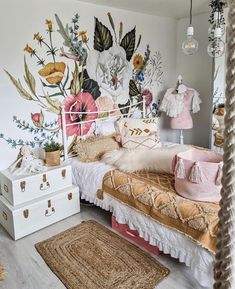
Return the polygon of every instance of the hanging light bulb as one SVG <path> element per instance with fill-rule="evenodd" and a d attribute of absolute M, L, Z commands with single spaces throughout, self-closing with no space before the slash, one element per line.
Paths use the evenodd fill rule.
<path fill-rule="evenodd" d="M 192 55 L 198 51 L 198 41 L 193 38 L 194 33 L 194 29 L 192 25 L 192 0 L 190 2 L 190 24 L 187 29 L 187 38 L 183 41 L 182 46 L 182 51 L 187 55 Z"/>
<path fill-rule="evenodd" d="M 193 38 L 194 33 L 194 29 L 193 26 L 189 26 L 187 29 L 187 38 L 183 41 L 182 45 L 182 49 L 185 54 L 188 55 L 192 55 L 198 51 L 198 41 Z"/>
<path fill-rule="evenodd" d="M 215 38 L 214 37 L 214 35 L 216 27 L 218 27 L 218 22 L 219 24 L 220 29 L 221 27 L 221 35 L 223 36 L 225 32 L 226 28 L 225 29 L 225 24 L 220 21 L 221 16 L 220 12 L 214 14 L 214 21 L 210 26 L 208 30 L 208 34 L 211 39 Z"/>
<path fill-rule="evenodd" d="M 210 57 L 217 58 L 223 55 L 225 50 L 225 44 L 222 40 L 221 38 L 222 36 L 222 31 L 220 27 L 216 27 L 215 29 L 214 36 L 214 40 L 210 42 L 208 46 L 207 51 Z"/>

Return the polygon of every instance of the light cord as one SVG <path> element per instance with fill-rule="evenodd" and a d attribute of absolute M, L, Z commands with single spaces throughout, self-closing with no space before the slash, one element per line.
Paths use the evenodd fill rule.
<path fill-rule="evenodd" d="M 192 24 L 192 0 L 190 2 L 190 27 Z"/>

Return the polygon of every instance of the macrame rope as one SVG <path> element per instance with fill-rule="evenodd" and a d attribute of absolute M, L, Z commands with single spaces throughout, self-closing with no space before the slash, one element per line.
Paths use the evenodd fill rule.
<path fill-rule="evenodd" d="M 218 230 L 217 237 L 217 252 L 215 257 L 214 278 L 215 278 L 214 289 L 235 289 L 235 0 L 229 0 L 228 33 L 228 44 L 227 49 L 228 53 L 227 66 L 227 73 L 226 80 L 227 84 L 226 89 L 226 102 L 225 106 L 226 110 L 225 121 L 225 129 L 224 160 L 221 195 Z"/>

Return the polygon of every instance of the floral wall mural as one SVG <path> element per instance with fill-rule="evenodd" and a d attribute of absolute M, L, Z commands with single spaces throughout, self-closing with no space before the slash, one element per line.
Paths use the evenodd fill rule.
<path fill-rule="evenodd" d="M 86 31 L 80 29 L 80 18 L 78 14 L 74 15 L 70 24 L 64 24 L 58 15 L 55 15 L 55 20 L 45 20 L 46 33 L 36 32 L 33 36 L 34 43 L 25 45 L 24 74 L 20 79 L 6 70 L 8 76 L 22 98 L 27 101 L 37 103 L 40 109 L 31 113 L 31 123 L 14 116 L 13 121 L 19 129 L 32 133 L 32 140 L 14 139 L 1 133 L 0 138 L 14 148 L 20 145 L 27 144 L 32 147 L 41 146 L 50 140 L 59 138 L 61 129 L 61 118 L 60 113 L 62 105 L 67 112 L 93 112 L 89 114 L 66 114 L 66 120 L 70 125 L 67 129 L 67 135 L 74 140 L 82 135 L 92 134 L 93 130 L 92 123 L 87 123 L 82 127 L 76 123 L 83 120 L 93 120 L 99 117 L 105 117 L 107 111 L 115 108 L 118 115 L 125 115 L 129 112 L 125 107 L 131 103 L 137 103 L 145 96 L 149 114 L 155 116 L 159 114 L 157 101 L 153 99 L 153 92 L 154 86 L 161 86 L 163 79 L 162 59 L 160 51 L 152 52 L 148 44 L 143 55 L 138 51 L 143 37 L 137 34 L 137 28 L 133 27 L 130 31 L 126 31 L 123 21 L 116 24 L 110 12 L 106 15 L 110 24 L 106 26 L 95 16 L 94 35 L 88 35 Z M 61 37 L 61 44 L 54 45 L 54 33 L 59 33 Z M 53 114 L 54 121 L 50 121 L 45 118 L 48 113 Z M 34 64 L 38 72 L 33 74 L 30 68 Z"/>

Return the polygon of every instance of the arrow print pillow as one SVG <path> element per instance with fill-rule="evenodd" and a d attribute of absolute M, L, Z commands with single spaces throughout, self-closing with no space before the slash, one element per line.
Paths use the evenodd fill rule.
<path fill-rule="evenodd" d="M 149 136 L 154 133 L 158 133 L 159 129 L 158 126 L 158 122 L 159 122 L 158 118 L 146 118 L 142 119 L 126 118 L 122 118 L 116 122 L 116 127 L 117 133 L 121 134 L 123 136 L 139 137 L 142 136 Z"/>

